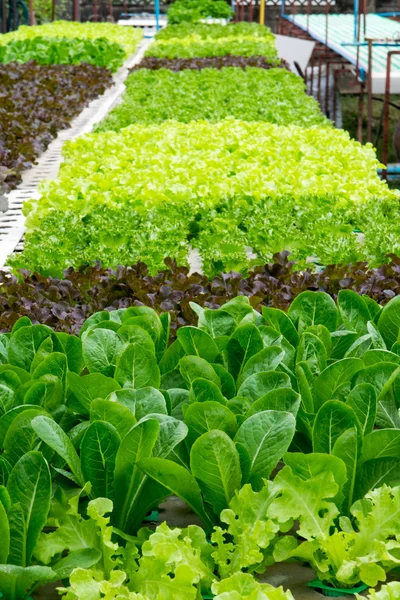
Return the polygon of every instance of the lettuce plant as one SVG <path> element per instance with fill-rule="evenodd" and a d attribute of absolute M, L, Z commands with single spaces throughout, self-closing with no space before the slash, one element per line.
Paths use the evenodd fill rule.
<path fill-rule="evenodd" d="M 173 119 L 187 123 L 193 120 L 221 121 L 228 116 L 239 118 L 245 121 L 269 122 L 281 125 L 295 124 L 304 127 L 319 125 L 329 127 L 330 123 L 322 114 L 316 101 L 304 93 L 304 83 L 302 79 L 285 69 L 278 68 L 266 70 L 247 67 L 246 70 L 234 68 L 191 70 L 185 70 L 175 73 L 167 69 L 152 71 L 141 69 L 133 72 L 126 81 L 127 88 L 122 101 L 97 127 L 97 131 L 118 130 L 134 123 L 160 123 L 168 119 Z M 278 94 L 280 99 L 279 105 L 274 102 Z"/>
<path fill-rule="evenodd" d="M 56 65 L 40 66 L 29 59 L 28 64 L 10 63 L 6 66 L 0 64 L 0 92 L 2 99 L 2 107 L 0 111 L 0 130 L 5 133 L 0 135 L 0 170 L 5 169 L 4 178 L 0 174 L 0 190 L 8 191 L 16 186 L 21 180 L 21 172 L 34 164 L 37 157 L 48 146 L 59 130 L 67 128 L 71 121 L 89 101 L 102 94 L 112 82 L 112 76 L 107 69 L 86 64 L 74 65 Z M 0 57 L 4 48 L 0 46 Z M 46 57 L 46 61 L 52 60 L 50 56 Z M 49 47 L 45 45 L 44 50 L 48 51 Z"/>
<path fill-rule="evenodd" d="M 72 21 L 56 21 L 35 26 L 21 26 L 16 30 L 0 36 L 0 45 L 4 45 L 16 40 L 31 40 L 37 37 L 56 38 L 67 38 L 73 40 L 91 40 L 95 41 L 101 38 L 105 38 L 111 42 L 122 45 L 127 56 L 135 51 L 138 44 L 143 36 L 143 32 L 140 28 L 126 27 L 121 27 L 115 24 L 107 23 L 95 23 L 89 22 L 83 23 Z"/>
<path fill-rule="evenodd" d="M 374 590 L 369 590 L 369 595 L 367 596 L 368 600 L 397 600 L 400 596 L 400 582 L 393 581 L 381 587 L 381 589 L 377 592 Z M 357 599 L 361 600 L 362 596 L 357 595 Z"/>
<path fill-rule="evenodd" d="M 0 63 L 18 62 L 23 63 L 33 60 L 39 64 L 49 65 L 54 64 L 78 64 L 85 63 L 108 68 L 112 71 L 116 71 L 124 62 L 125 54 L 123 47 L 104 38 L 99 38 L 95 40 L 85 39 L 51 38 L 40 36 L 23 40 L 11 40 L 6 44 L 0 45 Z"/>
<path fill-rule="evenodd" d="M 58 276 L 65 268 L 99 260 L 105 265 L 129 264 L 140 259 L 148 263 L 154 271 L 161 267 L 165 256 L 171 256 L 186 265 L 189 244 L 200 249 L 206 274 L 225 268 L 240 270 L 255 262 L 248 255 L 248 245 L 255 251 L 256 262 L 265 262 L 276 250 L 293 247 L 293 253 L 304 265 L 315 251 L 324 264 L 374 255 L 376 259 L 399 246 L 395 223 L 399 212 L 397 193 L 389 190 L 376 174 L 378 163 L 373 149 L 350 140 L 347 133 L 327 127 L 321 128 L 280 127 L 272 124 L 248 123 L 227 119 L 219 123 L 193 122 L 188 124 L 167 122 L 159 126 L 132 125 L 116 133 L 91 134 L 64 146 L 65 159 L 57 180 L 43 184 L 41 199 L 26 203 L 27 233 L 24 251 L 9 261 L 16 268 L 27 268 Z M 355 225 L 365 232 L 363 243 L 353 232 Z M 320 169 L 328 151 L 332 159 Z M 358 167 L 349 171 L 346 165 L 350 162 Z"/>
<path fill-rule="evenodd" d="M 248 67 L 253 67 L 265 69 L 271 69 L 279 67 L 284 68 L 288 68 L 287 62 L 282 59 L 279 65 L 275 65 L 268 62 L 265 57 L 261 56 L 249 56 L 251 57 L 226 55 L 227 56 L 209 57 L 198 58 L 200 57 L 173 59 L 149 57 L 144 58 L 129 71 L 134 72 L 141 69 L 149 69 L 153 70 L 164 69 L 168 69 L 176 72 L 188 69 L 195 70 L 200 70 L 204 68 L 222 69 L 224 67 L 235 67 L 245 69 Z"/>
<path fill-rule="evenodd" d="M 0 528 L 1 536 L 0 561 L 0 589 L 7 600 L 24 600 L 38 585 L 68 577 L 72 570 L 79 565 L 87 568 L 98 562 L 101 555 L 96 549 L 86 549 L 79 545 L 77 549 L 64 558 L 60 556 L 51 567 L 35 564 L 33 557 L 35 547 L 42 529 L 46 524 L 50 507 L 52 490 L 49 466 L 43 455 L 37 451 L 29 451 L 16 462 L 9 475 L 6 488 L 0 484 Z"/>
<path fill-rule="evenodd" d="M 263 573 L 269 564 L 294 558 L 311 565 L 319 579 L 331 587 L 348 588 L 357 587 L 362 581 L 374 588 L 380 582 L 386 580 L 387 573 L 399 566 L 399 543 L 396 532 L 398 519 L 400 487 L 389 487 L 385 485 L 367 493 L 364 498 L 355 502 L 350 511 L 351 518 L 344 515 L 341 509 L 344 487 L 347 481 L 346 467 L 343 461 L 335 456 L 317 453 L 303 454 L 287 453 L 284 458 L 286 466 L 258 492 L 254 492 L 250 486 L 245 486 L 237 493 L 227 509 L 221 513 L 222 526 L 216 526 L 211 538 L 215 549 L 212 555 L 222 577 L 228 577 L 243 569 Z M 298 524 L 294 534 L 290 535 L 294 523 Z"/>
<path fill-rule="evenodd" d="M 250 36 L 254 38 L 259 38 L 267 40 L 274 44 L 274 37 L 270 28 L 255 22 L 251 23 L 243 21 L 236 23 L 229 23 L 225 25 L 220 24 L 184 23 L 178 25 L 170 24 L 165 28 L 156 33 L 156 40 L 165 40 L 179 38 L 185 38 L 193 34 L 198 36 L 203 39 L 211 38 L 216 39 L 223 38 L 227 36 Z"/>
<path fill-rule="evenodd" d="M 168 24 L 176 24 L 184 22 L 196 22 L 208 17 L 216 18 L 229 19 L 232 15 L 232 10 L 224 0 L 202 0 L 199 2 L 196 0 L 177 0 L 168 7 L 167 15 L 168 15 Z"/>
<path fill-rule="evenodd" d="M 395 533 L 399 509 L 399 487 L 391 488 L 385 485 L 368 493 L 365 498 L 356 502 L 351 508 L 352 521 L 343 515 L 339 520 L 339 527 L 335 526 L 335 518 L 340 512 L 331 500 L 340 489 L 333 475 L 329 478 L 327 471 L 303 481 L 304 474 L 296 475 L 289 466 L 284 468 L 274 481 L 278 486 L 278 496 L 271 505 L 269 515 L 285 522 L 291 518 L 299 521 L 300 525 L 297 535 L 305 540 L 300 545 L 295 537 L 286 536 L 276 543 L 273 553 L 275 560 L 286 560 L 294 557 L 310 563 L 319 579 L 332 587 L 349 588 L 356 587 L 361 581 L 373 587 L 386 580 L 386 573 L 399 566 L 399 556 L 400 544 Z"/>
<path fill-rule="evenodd" d="M 148 587 L 130 589 L 131 581 L 148 586 L 148 575 L 141 578 L 120 562 L 123 558 L 110 534 L 91 542 L 113 504 L 112 524 L 123 541 L 130 543 L 146 514 L 172 493 L 181 497 L 203 522 L 213 545 L 202 544 L 212 569 L 225 579 L 243 570 L 262 573 L 271 562 L 296 558 L 308 561 L 320 579 L 336 587 L 352 587 L 361 580 L 374 586 L 399 564 L 399 549 L 396 531 L 400 501 L 398 484 L 400 480 L 398 382 L 400 321 L 397 297 L 383 307 L 350 291 L 342 291 L 336 304 L 326 293 L 304 292 L 291 304 L 288 313 L 266 306 L 260 315 L 245 296 L 238 296 L 215 311 L 192 303 L 199 325 L 180 327 L 175 341 L 169 345 L 169 318 L 143 306 L 95 313 L 83 325 L 79 337 L 55 333 L 44 325 L 34 325 L 25 317 L 16 323 L 11 334 L 0 337 L 0 478 L 14 504 L 12 492 L 17 473 L 28 460 L 38 460 L 45 483 L 35 523 L 26 525 L 28 554 L 14 566 L 28 567 L 33 553 L 38 562 L 53 569 L 64 552 L 74 553 L 90 547 L 93 573 L 75 573 L 71 586 L 94 581 L 97 592 L 128 585 L 128 591 L 153 597 Z M 50 462 L 56 490 L 47 522 L 57 530 L 40 534 L 49 510 L 51 482 L 46 459 Z M 3 530 L 11 532 L 8 496 L 4 493 Z M 100 517 L 90 514 L 102 497 Z M 286 466 L 272 477 L 282 456 Z M 89 526 L 85 518 L 87 499 L 91 502 L 87 513 L 93 520 Z M 286 535 L 297 521 L 296 535 Z M 35 468 L 22 468 L 31 478 Z M 8 550 L 2 561 L 12 562 Z"/>
<path fill-rule="evenodd" d="M 0 330 L 7 333 L 21 316 L 29 316 L 33 323 L 42 323 L 56 330 L 78 335 L 84 320 L 94 313 L 109 308 L 116 309 L 136 305 L 146 305 L 160 312 L 167 311 L 171 318 L 170 339 L 175 340 L 177 327 L 197 324 L 197 314 L 190 308 L 189 301 L 215 309 L 237 295 L 247 295 L 251 300 L 251 305 L 260 311 L 262 305 L 286 310 L 294 298 L 305 290 L 324 291 L 336 299 L 340 290 L 348 289 L 372 298 L 382 305 L 400 292 L 400 277 L 399 258 L 392 256 L 387 258 L 390 262 L 374 270 L 365 263 L 356 263 L 352 265 L 330 265 L 324 271 L 297 270 L 288 252 L 274 255 L 274 262 L 251 270 L 247 278 L 239 273 L 224 273 L 211 279 L 197 273 L 190 274 L 187 267 L 178 267 L 173 261 L 166 259 L 163 270 L 152 277 L 144 263 L 138 263 L 129 267 L 119 267 L 115 270 L 103 268 L 98 264 L 85 268 L 65 270 L 62 280 L 27 272 L 18 273 L 19 278 L 6 271 L 0 272 L 1 293 L 0 298 Z"/>
<path fill-rule="evenodd" d="M 345 515 L 354 502 L 379 484 L 398 482 L 399 407 L 396 394 L 399 365 L 397 336 L 400 323 L 397 298 L 381 309 L 372 299 L 367 302 L 352 291 L 341 291 L 337 304 L 325 293 L 303 292 L 291 305 L 288 313 L 264 306 L 263 315 L 254 310 L 245 296 L 237 297 L 216 311 L 192 304 L 199 318 L 198 327 L 180 327 L 176 341 L 168 347 L 169 317 L 144 306 L 96 313 L 84 323 L 79 337 L 54 332 L 44 325 L 34 325 L 25 317 L 16 323 L 11 334 L 1 336 L 1 406 L 0 432 L 2 476 L 6 482 L 9 470 L 25 452 L 35 449 L 39 438 L 60 456 L 60 476 L 72 479 L 79 487 L 91 480 L 94 496 L 118 497 L 115 514 L 119 527 L 137 528 L 146 512 L 171 492 L 182 496 L 200 515 L 210 528 L 241 486 L 249 482 L 257 492 L 288 448 L 308 453 L 312 451 L 344 461 L 346 479 L 340 504 Z M 147 446 L 128 452 L 146 431 Z M 102 468 L 93 470 L 96 455 L 106 456 Z M 220 466 L 222 455 L 227 468 Z"/>
<path fill-rule="evenodd" d="M 289 590 L 283 591 L 282 587 L 276 588 L 268 584 L 260 583 L 248 574 L 244 573 L 238 573 L 222 581 L 213 583 L 212 590 L 215 594 L 215 600 L 251 600 L 256 597 L 259 600 L 293 600 L 293 596 Z"/>
<path fill-rule="evenodd" d="M 230 578 L 219 580 L 214 573 L 214 562 L 211 556 L 212 548 L 207 541 L 203 530 L 196 526 L 191 525 L 186 529 L 171 529 L 164 523 L 153 532 L 149 530 L 141 530 L 136 538 L 129 540 L 124 548 L 114 544 L 107 544 L 107 553 L 114 553 L 115 561 L 114 568 L 107 574 L 100 564 L 91 569 L 78 568 L 73 571 L 70 578 L 70 585 L 66 588 L 59 588 L 64 600 L 80 600 L 84 597 L 91 600 L 122 598 L 134 600 L 150 600 L 162 597 L 166 600 L 196 600 L 200 595 L 200 591 L 209 593 L 210 587 L 218 599 L 254 598 L 256 593 L 259 600 L 292 600 L 292 594 L 267 584 L 259 584 L 250 574 L 238 573 Z M 112 503 L 104 499 L 100 498 L 89 503 L 88 514 L 91 520 L 82 520 L 82 524 L 99 523 L 101 533 L 97 537 L 109 540 L 111 533 L 109 518 L 103 515 L 112 510 Z"/>
<path fill-rule="evenodd" d="M 194 33 L 185 38 L 171 38 L 167 40 L 157 40 L 146 52 L 146 56 L 150 57 L 167 58 L 183 58 L 202 57 L 231 55 L 248 56 L 258 55 L 263 56 L 272 64 L 279 64 L 279 59 L 273 42 L 262 39 L 256 39 L 250 35 L 247 36 L 235 35 L 217 38 L 208 38 L 204 39 Z"/>
<path fill-rule="evenodd" d="M 162 58 L 180 58 L 203 57 L 232 55 L 241 56 L 264 56 L 271 64 L 278 64 L 279 60 L 275 46 L 274 36 L 269 28 L 255 23 L 244 23 L 238 23 L 225 25 L 189 23 L 172 24 L 157 34 L 155 43 L 147 50 L 146 55 Z"/>

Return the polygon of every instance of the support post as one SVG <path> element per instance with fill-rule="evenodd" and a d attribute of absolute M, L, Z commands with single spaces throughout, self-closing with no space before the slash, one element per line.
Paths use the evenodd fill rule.
<path fill-rule="evenodd" d="M 80 9 L 79 0 L 73 0 L 73 21 L 80 21 Z"/>
<path fill-rule="evenodd" d="M 15 30 L 17 29 L 17 1 L 15 0 L 13 0 L 13 18 L 12 29 Z"/>
<path fill-rule="evenodd" d="M 33 26 L 34 24 L 34 19 L 35 21 L 34 13 L 34 9 L 33 0 L 29 0 L 29 7 L 30 25 Z M 55 18 L 51 19 L 54 20 L 54 19 Z"/>
<path fill-rule="evenodd" d="M 386 75 L 385 95 L 384 102 L 383 117 L 384 121 L 383 126 L 383 138 L 382 159 L 382 163 L 387 167 L 388 157 L 389 131 L 389 106 L 390 98 L 391 76 L 391 59 L 393 55 L 400 55 L 400 51 L 389 51 L 387 56 Z M 387 168 L 386 170 L 382 171 L 382 175 L 386 180 L 387 176 Z"/>
<path fill-rule="evenodd" d="M 372 142 L 372 39 L 368 39 L 368 62 L 367 85 L 367 142 Z"/>
<path fill-rule="evenodd" d="M 329 8 L 328 1 L 326 0 L 326 5 L 325 9 L 326 13 L 325 34 L 325 46 L 328 46 L 328 41 L 329 23 Z"/>
<path fill-rule="evenodd" d="M 365 89 L 364 83 L 361 83 L 361 87 L 359 96 L 358 113 L 358 131 L 357 136 L 358 140 L 362 145 L 363 141 L 363 123 L 364 101 L 364 87 Z"/>
<path fill-rule="evenodd" d="M 260 3 L 260 24 L 263 25 L 265 24 L 265 0 L 261 0 Z"/>
<path fill-rule="evenodd" d="M 3 14 L 2 23 L 2 27 L 3 33 L 6 33 L 7 31 L 7 9 L 6 0 L 2 0 L 2 16 Z"/>

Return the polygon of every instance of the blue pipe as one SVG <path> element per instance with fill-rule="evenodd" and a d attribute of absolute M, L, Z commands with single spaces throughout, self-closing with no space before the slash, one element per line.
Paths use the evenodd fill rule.
<path fill-rule="evenodd" d="M 284 17 L 285 15 L 285 0 L 281 0 L 281 17 Z"/>
<path fill-rule="evenodd" d="M 376 16 L 385 17 L 389 17 L 400 16 L 400 12 L 383 12 L 381 13 L 376 13 Z"/>
<path fill-rule="evenodd" d="M 159 31 L 160 27 L 159 23 L 160 9 L 160 4 L 159 0 L 155 0 L 155 9 L 156 27 L 156 31 Z"/>
<path fill-rule="evenodd" d="M 400 174 L 400 165 L 392 164 L 388 164 L 386 170 L 388 174 Z M 377 170 L 379 174 L 383 172 L 381 171 L 385 171 L 385 169 L 379 168 Z"/>
<path fill-rule="evenodd" d="M 378 47 L 396 47 L 398 48 L 400 44 L 400 39 L 399 42 L 372 42 L 372 45 Z M 368 46 L 368 42 L 341 42 L 341 46 Z"/>
<path fill-rule="evenodd" d="M 354 0 L 354 41 L 356 42 L 358 39 L 358 20 L 359 6 L 359 2 L 358 0 Z"/>

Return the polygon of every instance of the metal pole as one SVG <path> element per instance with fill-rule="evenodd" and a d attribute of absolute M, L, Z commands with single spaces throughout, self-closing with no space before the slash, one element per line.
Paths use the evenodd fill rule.
<path fill-rule="evenodd" d="M 159 31 L 160 27 L 159 23 L 160 9 L 160 5 L 159 0 L 155 0 L 155 11 L 156 27 L 156 31 Z"/>
<path fill-rule="evenodd" d="M 113 0 L 109 0 L 109 14 L 110 22 L 113 22 Z"/>
<path fill-rule="evenodd" d="M 3 33 L 6 33 L 7 31 L 7 11 L 6 0 L 2 0 L 2 16 L 3 14 L 2 23 L 2 27 Z"/>
<path fill-rule="evenodd" d="M 363 0 L 363 36 L 365 40 L 366 32 L 366 24 L 367 6 L 367 0 Z"/>
<path fill-rule="evenodd" d="M 79 9 L 79 0 L 73 0 L 73 21 L 78 21 L 80 20 Z"/>
<path fill-rule="evenodd" d="M 333 72 L 334 81 L 333 92 L 333 121 L 336 127 L 337 125 L 337 89 L 338 73 L 341 69 L 334 69 Z"/>
<path fill-rule="evenodd" d="M 260 5 L 260 24 L 263 25 L 265 24 L 265 0 L 261 0 Z"/>
<path fill-rule="evenodd" d="M 389 129 L 389 108 L 390 94 L 391 72 L 391 59 L 392 55 L 399 55 L 400 51 L 389 51 L 387 56 L 386 77 L 385 93 L 384 104 L 384 111 L 383 138 L 382 161 L 385 166 L 387 166 L 388 158 Z M 387 168 L 382 173 L 382 175 L 385 179 L 387 176 Z"/>
<path fill-rule="evenodd" d="M 321 55 L 319 55 L 318 60 L 318 89 L 317 96 L 319 105 L 321 106 Z"/>
<path fill-rule="evenodd" d="M 285 13 L 285 0 L 281 0 L 281 17 L 284 17 Z"/>
<path fill-rule="evenodd" d="M 326 16 L 325 35 L 325 45 L 328 46 L 328 39 L 329 21 L 329 6 L 327 1 L 326 4 Z"/>
<path fill-rule="evenodd" d="M 312 52 L 311 59 L 311 71 L 310 94 L 312 97 L 313 93 L 314 75 L 314 70 L 315 52 L 315 47 Z"/>
<path fill-rule="evenodd" d="M 13 30 L 15 30 L 17 29 L 17 1 L 15 0 L 13 0 L 13 26 L 12 24 Z"/>
<path fill-rule="evenodd" d="M 33 26 L 34 24 L 34 11 L 33 0 L 30 0 L 29 3 L 30 22 L 30 25 Z M 53 18 L 52 20 L 54 20 Z"/>
<path fill-rule="evenodd" d="M 367 141 L 370 142 L 372 141 L 372 40 L 368 38 L 368 62 L 367 85 L 367 92 L 368 96 L 367 103 Z"/>
<path fill-rule="evenodd" d="M 363 120 L 364 98 L 364 83 L 361 83 L 361 88 L 359 96 L 358 117 L 358 140 L 362 145 L 363 139 Z"/>
<path fill-rule="evenodd" d="M 94 0 L 94 22 L 97 22 L 98 20 L 98 4 L 97 0 Z"/>
<path fill-rule="evenodd" d="M 326 75 L 325 96 L 325 113 L 328 117 L 329 113 L 329 87 L 330 67 L 330 62 L 326 60 Z"/>
<path fill-rule="evenodd" d="M 249 7 L 249 22 L 253 22 L 253 0 L 250 0 Z"/>

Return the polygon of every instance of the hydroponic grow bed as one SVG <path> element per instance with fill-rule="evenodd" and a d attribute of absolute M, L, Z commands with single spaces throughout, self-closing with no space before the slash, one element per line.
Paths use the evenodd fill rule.
<path fill-rule="evenodd" d="M 196 59 L 239 54 L 239 66 L 207 72 L 202 61 L 191 73 L 154 70 L 131 75 L 133 81 L 152 81 L 140 100 L 148 112 L 142 125 L 117 126 L 80 137 L 63 146 L 64 160 L 57 179 L 42 183 L 36 197 L 25 204 L 27 233 L 24 251 L 8 259 L 14 269 L 24 268 L 22 280 L 1 275 L 0 305 L 6 331 L 0 338 L 0 591 L 10 600 L 53 598 L 56 586 L 65 600 L 199 600 L 213 597 L 217 600 L 317 600 L 322 595 L 306 585 L 313 580 L 331 596 L 371 587 L 370 600 L 400 599 L 399 571 L 400 461 L 399 377 L 400 373 L 400 308 L 396 290 L 398 260 L 371 273 L 363 266 L 329 268 L 318 280 L 310 273 L 291 274 L 288 265 L 272 264 L 267 277 L 257 268 L 246 281 L 237 273 L 218 275 L 222 267 L 235 267 L 241 272 L 288 247 L 302 266 L 309 258 L 349 262 L 362 256 L 378 262 L 398 247 L 398 195 L 377 178 L 374 149 L 361 146 L 325 121 L 314 104 L 311 113 L 319 123 L 293 123 L 288 97 L 304 94 L 304 87 L 283 69 L 246 69 L 258 52 L 273 66 L 280 64 L 269 29 L 244 23 L 231 26 L 182 24 L 162 30 L 148 54 L 158 57 Z M 259 83 L 276 77 L 263 123 L 257 110 L 239 121 L 206 99 L 210 76 L 214 91 L 231 85 L 255 101 Z M 205 271 L 218 277 L 208 280 L 184 269 L 190 247 L 199 251 Z M 185 110 L 195 107 L 187 81 L 193 84 L 203 120 L 185 119 Z M 177 258 L 173 276 L 156 272 L 168 255 Z M 152 119 L 150 105 L 163 96 L 168 110 Z M 147 259 L 152 277 L 141 262 L 131 272 L 118 264 Z M 94 36 L 83 51 L 111 48 Z M 127 89 L 122 106 L 129 123 L 134 119 Z M 309 101 L 300 95 L 297 111 L 302 118 Z M 173 112 L 171 81 L 180 88 Z M 97 259 L 116 273 L 88 265 Z M 177 19 L 185 1 L 179 0 L 172 11 Z M 172 331 L 170 311 L 180 307 Z M 87 119 L 85 132 L 97 120 L 98 114 Z M 262 293 L 269 285 L 273 299 L 265 300 Z M 333 295 L 314 290 L 318 282 Z M 30 29 L 23 40 L 37 40 Z M 48 46 L 60 50 L 55 37 Z M 276 299 L 279 281 L 286 283 Z M 287 120 L 276 126 L 278 113 Z"/>

